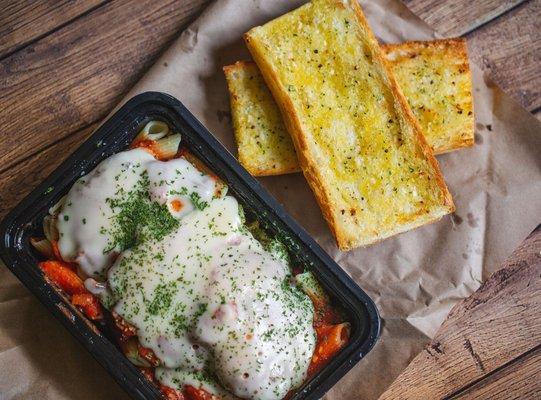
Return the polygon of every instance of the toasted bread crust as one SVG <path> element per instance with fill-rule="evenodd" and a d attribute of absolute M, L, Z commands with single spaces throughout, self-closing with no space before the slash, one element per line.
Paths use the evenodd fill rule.
<path fill-rule="evenodd" d="M 419 50 L 423 48 L 446 49 L 451 50 L 457 58 L 462 59 L 466 64 L 468 59 L 467 52 L 466 38 L 448 38 L 446 39 L 438 39 L 426 41 L 408 41 L 395 44 L 382 44 L 381 47 L 386 55 L 395 50 L 408 51 L 412 54 L 418 54 Z"/>
<path fill-rule="evenodd" d="M 366 36 L 370 51 L 374 58 L 374 65 L 378 64 L 383 82 L 387 85 L 393 95 L 395 111 L 400 118 L 412 131 L 424 158 L 428 163 L 441 197 L 437 209 L 422 214 L 403 216 L 398 225 L 386 227 L 384 231 L 358 231 L 353 234 L 349 228 L 345 228 L 344 222 L 337 219 L 340 212 L 343 217 L 346 210 L 339 210 L 340 205 L 329 191 L 318 162 L 310 154 L 307 134 L 304 130 L 303 125 L 292 98 L 280 81 L 278 72 L 273 64 L 265 54 L 263 47 L 258 41 L 256 27 L 244 35 L 246 43 L 277 102 L 285 121 L 286 126 L 292 137 L 303 172 L 336 239 L 340 249 L 347 250 L 376 242 L 390 236 L 439 219 L 444 215 L 453 211 L 454 207 L 451 196 L 444 182 L 438 165 L 404 96 L 397 85 L 396 81 L 362 12 L 356 1 L 352 0 L 346 2 L 328 1 L 335 8 L 349 8 L 353 11 L 362 32 Z M 351 214 L 351 220 L 357 221 L 353 208 Z"/>
<path fill-rule="evenodd" d="M 473 103 L 471 97 L 471 88 L 472 84 L 471 73 L 469 66 L 466 40 L 462 38 L 447 39 L 428 41 L 412 41 L 396 44 L 385 44 L 381 46 L 383 52 L 387 55 L 386 59 L 392 66 L 392 68 L 399 68 L 404 64 L 403 60 L 417 57 L 424 52 L 434 52 L 433 55 L 440 55 L 445 58 L 448 68 L 457 67 L 461 73 L 466 77 L 467 85 L 466 90 L 470 99 L 467 106 L 471 110 L 468 115 L 469 119 L 460 126 L 457 130 L 450 132 L 444 140 L 436 140 L 436 138 L 430 136 L 430 132 L 424 132 L 432 142 L 432 147 L 434 154 L 441 154 L 462 148 L 473 146 L 474 142 L 474 116 Z M 402 80 L 402 90 L 405 90 L 405 84 Z M 416 90 L 420 90 L 420 86 L 416 86 Z M 413 93 L 410 93 L 408 97 L 413 97 Z M 410 106 L 414 107 L 410 99 Z M 448 130 L 452 128 L 445 128 Z"/>

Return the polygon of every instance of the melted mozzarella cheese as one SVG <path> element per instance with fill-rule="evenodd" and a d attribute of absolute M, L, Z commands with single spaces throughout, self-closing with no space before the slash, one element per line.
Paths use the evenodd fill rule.
<path fill-rule="evenodd" d="M 189 385 L 196 388 L 202 388 L 208 393 L 215 395 L 221 400 L 238 400 L 238 398 L 225 390 L 208 376 L 198 371 L 191 371 L 179 368 L 174 369 L 170 368 L 159 367 L 155 369 L 155 375 L 159 382 L 171 388 L 180 388 L 184 385 Z"/>
<path fill-rule="evenodd" d="M 211 200 L 215 191 L 215 181 L 205 174 L 197 170 L 193 165 L 183 158 L 178 158 L 166 162 L 156 161 L 148 164 L 147 169 L 148 176 L 151 183 L 150 194 L 150 199 L 161 204 L 166 204 L 170 213 L 176 217 L 179 218 L 192 212 L 202 202 L 207 202 Z M 199 202 L 194 205 L 194 201 Z"/>
<path fill-rule="evenodd" d="M 201 371 L 211 366 L 222 384 L 239 397 L 255 399 L 279 399 L 303 381 L 315 346 L 315 336 L 312 324 L 313 308 L 309 299 L 289 282 L 289 267 L 270 253 L 244 228 L 239 214 L 238 203 L 232 196 L 212 201 L 206 209 L 192 213 L 184 218 L 178 230 L 159 241 L 148 241 L 122 254 L 110 270 L 108 281 L 116 301 L 114 311 L 138 328 L 138 336 L 144 346 L 152 349 L 167 369 L 161 369 L 157 375 L 168 386 L 176 379 L 179 389 L 192 381 L 186 378 L 190 372 Z"/>
<path fill-rule="evenodd" d="M 67 195 L 58 218 L 59 246 L 63 259 L 78 263 L 84 274 L 91 277 L 84 282 L 87 288 L 102 298 L 102 302 L 135 327 L 140 343 L 154 352 L 162 364 L 156 371 L 156 377 L 162 384 L 182 390 L 185 385 L 200 387 L 225 399 L 234 395 L 248 399 L 280 399 L 304 380 L 316 344 L 313 326 L 313 305 L 307 296 L 291 283 L 287 260 L 268 251 L 244 226 L 237 201 L 231 196 L 216 198 L 216 181 L 182 158 L 161 162 L 141 148 L 116 154 L 102 162 L 92 172 L 78 180 Z M 132 242 L 126 241 L 125 234 L 135 235 Z M 160 225 L 172 223 L 164 232 Z M 155 216 L 149 210 L 161 213 Z M 141 207 L 148 213 L 142 215 Z"/>
<path fill-rule="evenodd" d="M 118 203 L 130 199 L 135 191 L 148 191 L 148 200 L 166 205 L 173 217 L 180 218 L 192 211 L 195 206 L 210 201 L 214 195 L 215 183 L 213 179 L 197 170 L 192 164 L 182 158 L 175 159 L 164 162 L 156 160 L 151 154 L 143 149 L 139 148 L 118 153 L 104 160 L 91 172 L 77 181 L 67 195 L 58 218 L 58 227 L 60 235 L 59 248 L 62 257 L 67 261 L 77 262 L 83 273 L 89 276 L 103 276 L 105 271 L 123 249 L 120 242 L 116 242 L 114 237 L 121 227 L 115 226 L 115 216 L 119 212 Z"/>

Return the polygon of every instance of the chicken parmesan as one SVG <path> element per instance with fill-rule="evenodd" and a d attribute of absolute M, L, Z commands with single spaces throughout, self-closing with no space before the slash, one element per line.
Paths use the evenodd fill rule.
<path fill-rule="evenodd" d="M 349 325 L 310 272 L 295 265 L 286 246 L 259 226 L 258 221 L 247 218 L 239 201 L 227 192 L 227 186 L 194 156 L 182 149 L 180 133 L 171 133 L 165 122 L 151 121 L 145 126 L 129 148 L 102 161 L 94 170 L 78 179 L 69 191 L 44 220 L 44 238 L 32 238 L 33 246 L 48 259 L 39 264 L 46 277 L 68 296 L 73 304 L 92 320 L 111 321 L 117 334 L 119 346 L 130 360 L 170 399 L 283 399 L 326 363 L 348 341 Z"/>

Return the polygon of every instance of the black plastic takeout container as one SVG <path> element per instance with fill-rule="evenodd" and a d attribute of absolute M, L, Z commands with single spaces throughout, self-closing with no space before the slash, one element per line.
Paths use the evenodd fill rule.
<path fill-rule="evenodd" d="M 147 92 L 131 99 L 111 117 L 37 188 L 12 210 L 0 225 L 0 234 L 3 239 L 0 248 L 0 256 L 11 270 L 63 324 L 134 399 L 152 399 L 161 398 L 160 393 L 118 349 L 105 325 L 96 325 L 88 320 L 71 305 L 69 301 L 48 284 L 37 265 L 39 258 L 29 243 L 29 238 L 42 233 L 42 221 L 49 209 L 69 190 L 76 179 L 89 172 L 103 159 L 126 148 L 145 123 L 151 120 L 162 120 L 182 135 L 181 145 L 198 157 L 216 174 L 229 185 L 229 193 L 234 195 L 242 204 L 247 215 L 257 218 L 268 231 L 283 238 L 296 263 L 309 268 L 317 277 L 326 290 L 343 309 L 351 323 L 351 335 L 349 343 L 318 373 L 301 387 L 291 399 L 295 400 L 319 398 L 362 358 L 374 345 L 379 334 L 380 322 L 376 307 L 369 297 L 320 247 L 286 212 L 282 206 L 259 184 L 191 113 L 176 99 L 163 93 Z"/>

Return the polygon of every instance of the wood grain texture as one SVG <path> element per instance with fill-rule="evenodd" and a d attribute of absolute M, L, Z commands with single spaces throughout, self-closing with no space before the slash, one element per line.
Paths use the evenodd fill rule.
<path fill-rule="evenodd" d="M 497 19 L 467 35 L 470 57 L 472 61 L 483 68 L 495 82 L 530 111 L 541 108 L 541 76 L 540 72 L 541 60 L 541 1 L 528 1 Z"/>
<path fill-rule="evenodd" d="M 512 8 L 526 0 L 479 0 L 475 1 L 467 0 L 402 0 L 414 13 L 426 22 L 439 33 L 446 36 L 461 36 L 468 32 L 497 17 Z"/>
<path fill-rule="evenodd" d="M 0 148 L 1 170 L 5 170 L 63 137 L 103 118 L 154 61 L 157 57 L 180 32 L 187 22 L 206 4 L 206 0 L 183 2 L 173 0 L 153 1 L 149 0 L 141 1 L 118 0 L 104 5 L 61 29 L 16 53 L 0 62 L 0 89 L 3 106 L 0 110 L 0 125 L 3 129 L 3 143 Z"/>
<path fill-rule="evenodd" d="M 114 1 L 96 0 L 50 1 L 0 1 L 0 57 L 27 45 L 0 62 L 0 89 L 3 101 L 0 110 L 3 143 L 0 147 L 0 218 L 57 167 L 98 125 L 94 122 L 101 120 L 193 16 L 206 4 L 207 0 Z M 385 398 L 436 398 L 448 395 L 461 399 L 486 398 L 533 398 L 540 393 L 540 350 L 530 347 L 540 342 L 539 305 L 540 250 L 539 239 L 530 244 L 507 262 L 505 271 L 496 273 L 477 293 L 454 309 L 434 340 L 412 363 L 413 373 L 406 370 L 389 390 L 394 391 Z M 486 69 L 498 83 L 541 118 L 540 83 L 535 73 L 540 63 L 540 2 L 535 0 L 479 0 L 403 0 L 410 8 L 442 34 L 449 36 L 472 31 L 468 36 L 472 60 Z M 529 285 L 531 291 L 529 296 L 525 288 Z"/>
<path fill-rule="evenodd" d="M 537 347 L 534 351 L 523 356 L 504 368 L 460 393 L 452 397 L 453 399 L 466 400 L 482 399 L 501 400 L 506 400 L 533 399 L 541 397 L 541 347 Z"/>
<path fill-rule="evenodd" d="M 0 187 L 0 220 L 19 202 L 49 175 L 56 168 L 89 136 L 99 124 L 93 124 L 63 139 L 62 139 L 14 166 L 0 173 L 0 181 L 2 184 Z"/>
<path fill-rule="evenodd" d="M 16 1 L 2 0 L 0 3 L 0 24 L 0 58 L 2 58 L 7 54 L 12 52 L 41 36 L 69 22 L 88 11 L 104 3 L 104 0 L 22 0 Z"/>
<path fill-rule="evenodd" d="M 504 264 L 503 268 L 494 273 L 473 295 L 459 303 L 453 308 L 433 339 L 393 383 L 380 399 L 434 399 L 449 396 L 473 383 L 538 346 L 541 342 L 541 251 L 541 225 L 519 247 Z"/>

